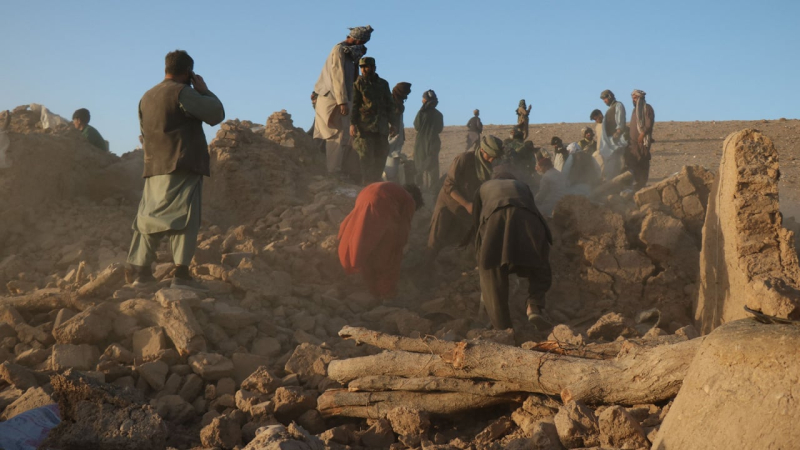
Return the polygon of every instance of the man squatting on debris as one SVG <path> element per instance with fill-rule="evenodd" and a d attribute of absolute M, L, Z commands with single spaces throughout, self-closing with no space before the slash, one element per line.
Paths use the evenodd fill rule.
<path fill-rule="evenodd" d="M 443 248 L 461 243 L 469 237 L 469 232 L 472 226 L 473 198 L 481 184 L 490 179 L 492 174 L 492 161 L 503 156 L 503 144 L 499 138 L 487 135 L 482 137 L 472 150 L 463 153 L 457 156 L 451 164 L 442 187 L 438 195 L 431 220 L 425 268 L 430 268 L 439 253 Z"/>
<path fill-rule="evenodd" d="M 516 274 L 529 280 L 527 311 L 528 320 L 540 331 L 550 328 L 550 324 L 543 314 L 545 306 L 545 294 L 550 288 L 552 279 L 549 255 L 552 236 L 546 221 L 535 205 L 533 194 L 525 183 L 510 178 L 510 174 L 499 173 L 495 178 L 482 184 L 475 198 L 473 213 L 474 227 L 477 231 L 475 239 L 475 247 L 483 302 L 494 329 L 512 328 L 512 323 L 508 301 L 509 293 L 509 274 Z"/>
<path fill-rule="evenodd" d="M 224 120 L 225 114 L 222 103 L 208 88 L 202 77 L 193 72 L 194 62 L 186 51 L 178 50 L 166 54 L 164 80 L 145 93 L 139 104 L 140 129 L 143 137 L 145 185 L 138 211 L 133 223 L 133 236 L 127 260 L 126 277 L 130 283 L 154 281 L 151 270 L 160 241 L 165 237 L 169 238 L 171 251 L 176 268 L 172 287 L 200 289 L 189 274 L 189 266 L 195 253 L 197 237 L 201 222 L 201 207 L 203 176 L 210 176 L 210 160 L 202 122 L 215 126 Z"/>
<path fill-rule="evenodd" d="M 341 265 L 347 274 L 361 273 L 371 294 L 380 299 L 389 299 L 394 296 L 400 275 L 403 252 L 411 230 L 411 223 L 414 213 L 424 205 L 421 192 L 417 186 L 408 184 L 402 186 L 392 182 L 380 182 L 368 185 L 357 196 L 354 208 L 341 223 L 338 236 L 339 242 L 338 252 Z"/>

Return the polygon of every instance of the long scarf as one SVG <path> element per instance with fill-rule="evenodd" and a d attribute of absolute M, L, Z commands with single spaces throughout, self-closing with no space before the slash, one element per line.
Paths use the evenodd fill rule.
<path fill-rule="evenodd" d="M 357 44 L 349 45 L 345 43 L 347 41 L 341 42 L 344 53 L 357 62 L 367 53 L 367 47 L 363 45 L 355 45 Z"/>
<path fill-rule="evenodd" d="M 484 150 L 489 156 L 500 157 L 502 152 L 502 142 L 499 142 L 499 139 L 493 136 L 484 136 L 474 145 L 476 146 L 474 153 L 476 160 L 476 176 L 482 183 L 490 179 L 492 175 L 492 164 L 482 157 L 481 150 Z"/>

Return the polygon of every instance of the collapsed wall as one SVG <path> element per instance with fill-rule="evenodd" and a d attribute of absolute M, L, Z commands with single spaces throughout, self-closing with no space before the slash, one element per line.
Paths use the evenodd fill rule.
<path fill-rule="evenodd" d="M 718 178 L 709 197 L 709 206 L 702 232 L 701 275 L 699 294 L 694 310 L 694 316 L 702 333 L 707 333 L 724 323 L 746 317 L 745 306 L 769 315 L 800 320 L 800 266 L 794 244 L 794 234 L 783 227 L 778 198 L 778 181 L 780 175 L 777 150 L 771 140 L 756 130 L 746 129 L 728 136 L 725 140 Z"/>
<path fill-rule="evenodd" d="M 548 295 L 548 310 L 562 323 L 599 316 L 611 310 L 632 318 L 651 308 L 659 309 L 661 326 L 667 330 L 673 331 L 689 322 L 698 278 L 699 234 L 693 231 L 698 220 L 702 221 L 711 174 L 701 166 L 685 166 L 680 173 L 636 194 L 636 205 L 622 202 L 613 208 L 595 203 L 584 197 L 567 196 L 555 207 L 552 223 L 554 242 L 551 257 L 555 282 Z"/>

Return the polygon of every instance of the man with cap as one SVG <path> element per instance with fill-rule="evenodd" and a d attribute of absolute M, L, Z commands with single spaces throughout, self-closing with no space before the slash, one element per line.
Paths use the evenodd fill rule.
<path fill-rule="evenodd" d="M 439 154 L 441 147 L 440 133 L 443 129 L 443 115 L 435 108 L 438 104 L 438 97 L 432 89 L 423 93 L 422 106 L 415 118 L 414 127 L 417 132 L 414 148 L 414 161 L 416 169 L 417 184 L 420 188 L 429 189 L 434 186 L 439 177 Z"/>
<path fill-rule="evenodd" d="M 449 168 L 442 187 L 438 195 L 431 220 L 428 243 L 428 264 L 432 263 L 443 248 L 463 242 L 472 226 L 473 200 L 476 193 L 481 184 L 490 179 L 493 171 L 492 164 L 494 160 L 503 157 L 503 143 L 498 137 L 486 135 L 481 137 L 471 150 L 463 153 L 455 157 Z"/>
<path fill-rule="evenodd" d="M 634 109 L 630 122 L 630 141 L 625 154 L 625 162 L 628 168 L 633 175 L 636 190 L 642 189 L 647 183 L 649 177 L 650 163 L 651 156 L 650 152 L 654 122 L 654 111 L 651 105 L 645 101 L 646 92 L 636 89 L 631 93 Z"/>
<path fill-rule="evenodd" d="M 603 120 L 603 137 L 609 145 L 606 146 L 606 155 L 603 155 L 604 161 L 604 178 L 609 180 L 619 175 L 622 169 L 622 162 L 624 150 L 627 146 L 629 137 L 628 128 L 626 125 L 626 113 L 624 105 L 616 99 L 612 91 L 605 90 L 601 93 L 600 97 L 608 107 Z"/>
<path fill-rule="evenodd" d="M 342 174 L 347 151 L 350 145 L 349 133 L 350 123 L 350 113 L 353 97 L 353 86 L 358 73 L 358 62 L 366 54 L 367 48 L 363 45 L 370 40 L 373 27 L 368 26 L 352 28 L 347 38 L 333 47 L 324 65 L 313 91 L 318 95 L 315 106 L 314 137 L 326 140 L 327 171 L 332 174 Z"/>
<path fill-rule="evenodd" d="M 394 103 L 388 82 L 377 75 L 375 61 L 373 57 L 364 57 L 358 62 L 361 69 L 361 75 L 356 81 L 354 87 L 352 122 L 350 129 L 350 135 L 353 139 L 353 148 L 358 152 L 361 170 L 361 180 L 364 185 L 374 182 L 380 181 L 389 151 L 388 137 L 390 126 L 390 120 L 394 110 Z"/>
<path fill-rule="evenodd" d="M 513 328 L 509 303 L 509 274 L 528 279 L 527 319 L 541 332 L 548 330 L 551 326 L 545 315 L 545 295 L 551 286 L 552 278 L 549 253 L 552 242 L 552 235 L 546 221 L 538 209 L 529 186 L 507 174 L 501 174 L 482 184 L 476 196 L 473 214 L 476 256 L 481 288 L 481 298 L 493 327 L 499 330 Z"/>
<path fill-rule="evenodd" d="M 529 115 L 532 109 L 532 105 L 526 107 L 526 102 L 523 98 L 519 103 L 516 113 L 518 117 L 517 125 L 523 134 L 523 140 L 527 140 L 529 133 Z"/>
<path fill-rule="evenodd" d="M 480 112 L 477 108 L 473 112 L 473 117 L 469 120 L 467 124 L 468 132 L 466 141 L 467 145 L 467 150 L 471 149 L 475 142 L 479 140 L 481 136 L 483 128 L 483 125 L 479 117 Z"/>
<path fill-rule="evenodd" d="M 583 127 L 581 133 L 582 139 L 577 142 L 583 151 L 593 156 L 597 149 L 597 142 L 595 139 L 595 134 L 591 127 Z"/>

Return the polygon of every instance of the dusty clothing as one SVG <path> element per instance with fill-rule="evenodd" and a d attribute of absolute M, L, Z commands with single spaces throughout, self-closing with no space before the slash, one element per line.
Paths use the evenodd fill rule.
<path fill-rule="evenodd" d="M 364 188 L 358 196 L 353 211 L 342 221 L 338 237 L 340 241 L 338 251 L 340 262 L 346 273 L 362 273 L 371 293 L 380 298 L 390 297 L 395 291 L 399 277 L 404 247 L 408 239 L 416 204 L 410 194 L 399 184 L 388 182 L 372 183 Z"/>
<path fill-rule="evenodd" d="M 381 181 L 389 152 L 389 142 L 386 135 L 378 133 L 365 132 L 359 134 L 358 138 L 354 141 L 354 148 L 359 148 L 359 163 L 362 183 L 367 184 Z"/>
<path fill-rule="evenodd" d="M 540 212 L 547 216 L 551 216 L 554 208 L 558 202 L 567 192 L 567 181 L 565 176 L 559 171 L 552 167 L 544 173 L 540 180 L 539 189 L 535 198 L 535 202 Z"/>
<path fill-rule="evenodd" d="M 396 134 L 389 137 L 389 152 L 395 154 L 399 155 L 402 151 L 405 140 L 404 121 L 405 101 L 410 91 L 411 83 L 401 82 L 396 85 L 392 90 L 393 104 L 393 109 L 390 122 L 393 126 Z"/>
<path fill-rule="evenodd" d="M 368 77 L 359 76 L 354 85 L 352 123 L 361 132 L 379 133 L 385 136 L 389 135 L 389 125 L 394 111 L 395 105 L 388 82 L 375 74 Z"/>
<path fill-rule="evenodd" d="M 439 177 L 439 153 L 441 149 L 440 133 L 443 129 L 443 116 L 436 108 L 436 103 L 429 101 L 423 105 L 417 114 L 414 123 L 414 127 L 417 132 L 413 157 L 417 174 L 417 183 L 420 187 L 430 188 Z"/>
<path fill-rule="evenodd" d="M 137 214 L 132 226 L 133 236 L 127 262 L 137 266 L 150 266 L 155 260 L 160 241 L 164 237 L 168 237 L 175 264 L 189 266 L 196 248 L 197 235 L 201 224 L 202 184 L 203 175 L 182 171 L 164 175 L 155 175 L 146 179 L 142 197 Z"/>
<path fill-rule="evenodd" d="M 544 299 L 552 280 L 549 259 L 549 253 L 552 236 L 546 221 L 536 206 L 533 195 L 527 185 L 516 180 L 489 180 L 481 186 L 475 200 L 473 215 L 477 232 L 475 242 L 477 263 L 481 280 L 482 297 L 493 326 L 499 330 L 512 327 L 508 304 L 508 274 L 515 273 L 529 279 L 529 295 L 531 303 L 544 308 Z"/>
<path fill-rule="evenodd" d="M 637 110 L 633 111 L 630 123 L 630 141 L 625 154 L 625 162 L 631 172 L 634 176 L 635 184 L 640 188 L 645 186 L 649 177 L 650 162 L 651 156 L 650 151 L 652 140 L 652 135 L 654 124 L 654 110 L 650 104 L 645 104 L 643 115 L 645 119 L 641 125 L 637 116 Z"/>
<path fill-rule="evenodd" d="M 486 178 L 482 179 L 478 176 L 478 163 L 475 151 L 469 151 L 456 156 L 445 177 L 444 183 L 438 195 L 432 217 L 428 243 L 428 247 L 436 252 L 447 246 L 458 244 L 464 240 L 472 225 L 471 217 L 467 210 L 456 201 L 450 194 L 455 190 L 469 202 L 473 201 L 476 192 Z"/>
<path fill-rule="evenodd" d="M 395 105 L 388 83 L 376 74 L 366 77 L 361 75 L 356 81 L 354 87 L 352 122 L 356 129 L 356 133 L 353 143 L 353 147 L 359 155 L 362 179 L 364 184 L 380 181 L 389 151 L 389 144 L 388 140 L 389 126 Z"/>
<path fill-rule="evenodd" d="M 82 136 L 91 144 L 100 150 L 109 151 L 107 144 L 99 132 L 95 128 L 90 125 L 86 125 L 81 132 Z"/>
<path fill-rule="evenodd" d="M 166 79 L 145 93 L 139 104 L 140 131 L 144 141 L 144 170 L 143 177 L 168 174 L 177 171 L 187 171 L 207 176 L 210 176 L 208 146 L 202 127 L 203 121 L 213 126 L 224 120 L 225 115 L 223 105 L 213 93 L 201 94 L 189 85 Z"/>
<path fill-rule="evenodd" d="M 523 135 L 523 140 L 527 139 L 529 135 L 529 116 L 532 106 L 528 106 L 526 110 L 524 104 L 520 104 L 516 112 L 518 117 L 517 123 L 517 127 L 522 131 Z"/>
<path fill-rule="evenodd" d="M 361 55 L 343 42 L 333 47 L 323 67 L 318 80 L 315 85 L 314 90 L 318 95 L 315 107 L 315 125 L 313 138 L 326 139 L 327 169 L 329 173 L 341 173 L 350 143 L 349 129 L 350 125 L 350 114 L 344 116 L 340 114 L 339 105 L 347 105 L 348 109 L 352 109 L 353 87 L 358 71 L 357 63 Z"/>
<path fill-rule="evenodd" d="M 606 135 L 610 137 L 619 129 L 623 134 L 627 129 L 626 124 L 626 113 L 624 105 L 620 102 L 615 100 L 608 108 L 603 120 L 605 136 Z"/>

